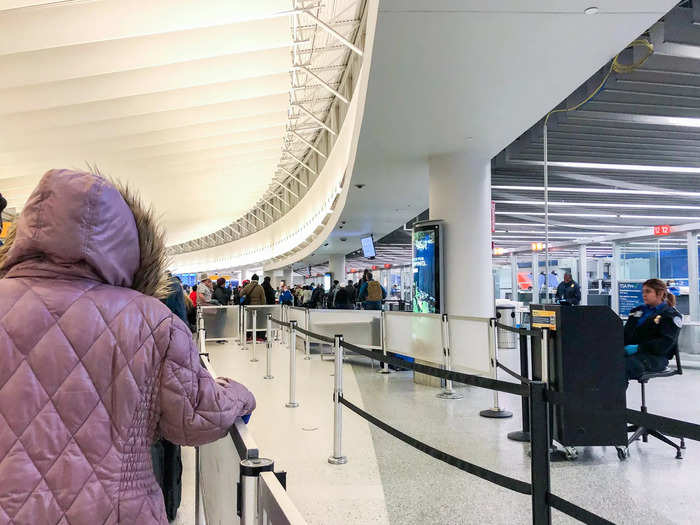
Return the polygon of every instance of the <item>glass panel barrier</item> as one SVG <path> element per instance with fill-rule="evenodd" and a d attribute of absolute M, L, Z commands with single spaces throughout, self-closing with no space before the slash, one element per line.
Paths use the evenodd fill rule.
<path fill-rule="evenodd" d="M 439 365 L 443 364 L 442 341 L 442 333 L 441 314 L 426 314 L 386 311 L 385 316 L 385 341 L 386 351 L 408 356 Z"/>
<path fill-rule="evenodd" d="M 381 349 L 381 311 L 363 310 L 320 310 L 310 309 L 309 314 L 310 327 L 309 331 L 332 338 L 337 334 L 341 334 L 348 343 L 375 349 Z"/>
<path fill-rule="evenodd" d="M 201 307 L 202 315 L 206 332 L 206 341 L 213 340 L 233 339 L 238 337 L 239 327 L 238 318 L 240 306 L 205 306 Z"/>

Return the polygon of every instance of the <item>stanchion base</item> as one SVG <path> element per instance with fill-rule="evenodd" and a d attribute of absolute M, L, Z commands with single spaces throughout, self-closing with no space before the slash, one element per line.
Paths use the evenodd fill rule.
<path fill-rule="evenodd" d="M 250 358 L 250 362 L 258 362 L 259 360 L 255 358 L 251 359 Z"/>
<path fill-rule="evenodd" d="M 530 433 L 526 432 L 519 430 L 521 431 L 514 431 L 507 434 L 508 439 L 519 442 L 530 442 Z"/>
<path fill-rule="evenodd" d="M 387 374 L 393 373 L 388 369 L 381 368 L 377 370 L 377 373 L 383 374 Z"/>
<path fill-rule="evenodd" d="M 346 464 L 347 462 L 347 457 L 345 456 L 336 457 L 330 456 L 327 461 L 331 464 L 337 465 Z"/>
<path fill-rule="evenodd" d="M 461 399 L 465 396 L 464 395 L 460 393 L 452 391 L 446 391 L 436 394 L 437 399 L 438 398 L 443 399 Z"/>
<path fill-rule="evenodd" d="M 299 403 L 297 402 L 291 402 L 285 404 L 285 407 L 290 408 L 294 408 L 299 407 Z"/>
<path fill-rule="evenodd" d="M 308 356 L 308 355 L 304 357 L 304 360 L 311 360 L 311 356 Z"/>
<path fill-rule="evenodd" d="M 265 378 L 263 379 L 274 379 L 274 376 L 269 375 L 267 375 L 263 377 Z"/>
<path fill-rule="evenodd" d="M 495 419 L 503 418 L 507 418 L 512 417 L 513 413 L 502 409 L 497 409 L 491 408 L 493 409 L 489 409 L 480 411 L 479 415 L 483 417 L 490 418 L 497 418 Z"/>

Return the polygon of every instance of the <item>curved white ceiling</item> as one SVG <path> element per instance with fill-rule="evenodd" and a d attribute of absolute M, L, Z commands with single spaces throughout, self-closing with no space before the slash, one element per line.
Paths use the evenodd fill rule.
<path fill-rule="evenodd" d="M 218 229 L 253 206 L 269 185 L 280 156 L 290 97 L 290 17 L 279 14 L 291 8 L 291 0 L 207 0 L 177 0 L 66 2 L 0 0 L 0 190 L 8 199 L 10 208 L 20 208 L 45 170 L 55 167 L 83 167 L 87 161 L 103 171 L 131 182 L 164 218 L 170 243 L 181 242 Z"/>

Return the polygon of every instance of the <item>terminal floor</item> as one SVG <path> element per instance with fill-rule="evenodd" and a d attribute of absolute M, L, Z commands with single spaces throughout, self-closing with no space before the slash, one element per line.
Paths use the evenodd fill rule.
<path fill-rule="evenodd" d="M 508 524 L 531 523 L 529 496 L 516 494 L 444 464 L 400 442 L 344 409 L 344 452 L 348 457 L 348 464 L 334 467 L 326 462 L 332 439 L 331 387 L 332 361 L 323 361 L 315 354 L 310 362 L 297 355 L 299 409 L 286 409 L 288 352 L 280 346 L 273 349 L 273 380 L 263 380 L 265 368 L 263 346 L 258 346 L 260 362 L 250 364 L 247 353 L 233 344 L 207 344 L 217 373 L 235 378 L 250 386 L 258 400 L 258 408 L 250 423 L 263 455 L 276 459 L 278 467 L 289 470 L 288 491 L 309 524 L 383 523 L 398 524 Z M 490 420 L 479 417 L 478 410 L 491 406 L 492 392 L 472 387 L 459 388 L 465 398 L 458 400 L 436 399 L 437 389 L 414 384 L 410 371 L 379 375 L 364 358 L 350 358 L 344 369 L 346 398 L 409 435 L 463 459 L 515 478 L 529 481 L 528 446 L 507 440 L 507 433 L 520 427 L 520 399 L 502 394 L 502 405 L 515 413 L 513 419 Z M 700 445 L 689 440 L 684 460 L 675 460 L 673 449 L 652 439 L 647 443 L 634 443 L 629 459 L 620 463 L 614 447 L 588 447 L 579 449 L 578 461 L 551 464 L 552 492 L 616 523 L 695 523 L 700 504 L 697 499 L 697 483 L 700 478 Z M 700 422 L 700 371 L 688 369 L 683 376 L 657 380 L 649 385 L 647 399 L 650 412 Z M 639 409 L 639 386 L 633 382 L 628 390 L 628 406 Z M 502 351 L 503 363 L 517 367 L 517 351 Z M 573 519 L 553 511 L 553 523 L 577 523 Z"/>

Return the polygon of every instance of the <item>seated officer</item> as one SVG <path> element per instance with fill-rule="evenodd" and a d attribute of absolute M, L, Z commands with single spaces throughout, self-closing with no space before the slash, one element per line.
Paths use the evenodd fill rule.
<path fill-rule="evenodd" d="M 581 298 L 581 293 L 580 286 L 572 278 L 571 273 L 566 272 L 564 276 L 564 280 L 558 285 L 555 298 L 559 304 L 568 305 L 579 305 Z"/>
<path fill-rule="evenodd" d="M 637 379 L 644 373 L 662 371 L 667 367 L 669 359 L 673 357 L 676 348 L 678 336 L 682 325 L 682 316 L 675 308 L 675 296 L 668 292 L 666 284 L 658 279 L 649 279 L 643 285 L 642 291 L 644 304 L 632 309 L 624 328 L 624 338 L 626 358 L 626 380 Z"/>

